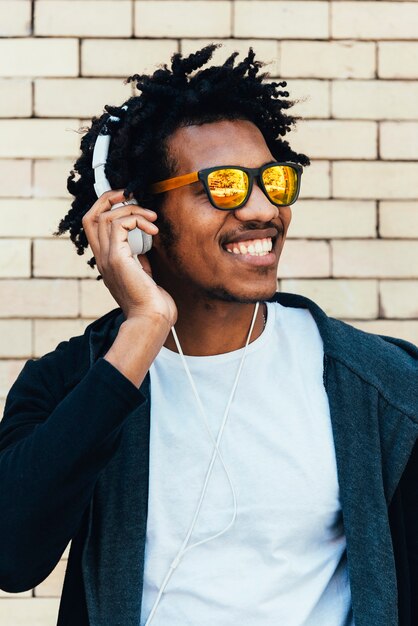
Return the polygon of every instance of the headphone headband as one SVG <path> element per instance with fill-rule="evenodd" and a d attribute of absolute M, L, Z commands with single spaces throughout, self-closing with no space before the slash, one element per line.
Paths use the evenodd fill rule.
<path fill-rule="evenodd" d="M 103 125 L 95 142 L 92 160 L 92 167 L 94 171 L 95 180 L 94 187 L 97 196 L 99 197 L 104 193 L 111 190 L 110 184 L 105 174 L 105 167 L 107 160 L 111 136 L 107 124 L 110 122 L 120 122 L 120 117 L 110 115 Z M 127 105 L 120 107 L 125 110 L 128 109 Z"/>

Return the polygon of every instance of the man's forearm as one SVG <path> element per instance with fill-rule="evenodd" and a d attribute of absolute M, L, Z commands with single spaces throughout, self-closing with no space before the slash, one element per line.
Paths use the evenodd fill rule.
<path fill-rule="evenodd" d="M 133 318 L 125 321 L 121 325 L 117 336 L 112 346 L 103 358 L 109 362 L 115 367 L 139 389 L 152 363 L 163 345 L 170 330 L 169 324 L 161 318 L 157 318 L 153 320 L 149 318 Z"/>
<path fill-rule="evenodd" d="M 121 430 L 126 418 L 145 401 L 143 394 L 110 363 L 103 359 L 96 361 L 74 388 L 57 403 L 46 386 L 48 381 L 58 398 L 62 393 L 63 371 L 57 367 L 56 379 L 46 378 L 45 358 L 35 362 L 28 362 L 9 393 L 0 442 L 0 509 L 4 514 L 0 516 L 0 588 L 12 592 L 27 591 L 42 582 L 52 571 L 69 541 L 76 534 L 100 473 L 115 454 L 121 440 Z"/>

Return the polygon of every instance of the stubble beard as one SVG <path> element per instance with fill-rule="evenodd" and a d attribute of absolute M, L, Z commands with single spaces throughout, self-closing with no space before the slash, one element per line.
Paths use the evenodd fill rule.
<path fill-rule="evenodd" d="M 222 285 L 214 285 L 209 288 L 195 283 L 194 286 L 194 299 L 199 300 L 203 299 L 209 302 L 220 301 L 247 304 L 254 304 L 258 302 L 270 299 L 275 294 L 277 287 L 277 283 L 273 288 L 267 289 L 262 293 L 255 296 L 251 296 L 239 295 L 230 291 Z M 160 239 L 163 245 L 167 259 L 172 262 L 177 269 L 178 276 L 188 276 L 187 268 L 178 254 L 176 248 L 179 241 L 179 235 L 175 230 L 171 222 L 166 219 L 162 213 L 159 216 L 158 224 Z M 258 273 L 267 277 L 271 270 L 266 267 L 258 267 Z"/>

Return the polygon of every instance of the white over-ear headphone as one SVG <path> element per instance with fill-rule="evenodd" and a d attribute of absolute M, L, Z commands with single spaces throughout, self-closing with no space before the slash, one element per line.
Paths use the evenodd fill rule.
<path fill-rule="evenodd" d="M 94 171 L 95 180 L 94 187 L 97 197 L 99 197 L 107 191 L 111 190 L 111 186 L 105 174 L 105 169 L 111 136 L 108 131 L 107 125 L 105 124 L 96 139 L 93 153 L 92 164 Z M 144 254 L 150 250 L 152 246 L 152 236 L 136 227 L 128 233 L 128 241 L 133 255 Z M 127 201 L 115 204 L 111 208 L 111 210 L 129 204 L 139 204 L 133 199 Z M 115 122 L 120 121 L 120 117 L 110 116 L 108 121 Z M 121 108 L 126 110 L 128 108 L 126 105 Z"/>

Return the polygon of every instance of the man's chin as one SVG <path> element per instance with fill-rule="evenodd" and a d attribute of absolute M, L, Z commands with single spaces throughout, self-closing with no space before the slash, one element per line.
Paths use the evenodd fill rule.
<path fill-rule="evenodd" d="M 255 287 L 251 289 L 246 289 L 241 291 L 229 289 L 227 287 L 219 286 L 206 290 L 205 294 L 209 300 L 214 300 L 247 304 L 268 300 L 273 297 L 277 290 L 277 283 L 276 283 L 268 288 L 265 286 Z"/>

